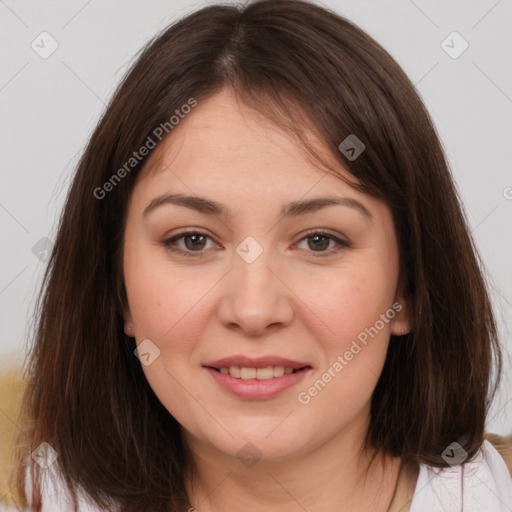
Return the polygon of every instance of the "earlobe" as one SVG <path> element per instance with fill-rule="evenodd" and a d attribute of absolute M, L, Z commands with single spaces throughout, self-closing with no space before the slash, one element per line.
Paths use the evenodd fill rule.
<path fill-rule="evenodd" d="M 392 321 L 391 334 L 397 336 L 402 336 L 409 333 L 410 331 L 410 324 L 407 319 L 404 319 L 396 318 Z"/>
<path fill-rule="evenodd" d="M 133 326 L 131 318 L 131 315 L 128 313 L 124 315 L 125 319 L 124 326 L 124 331 L 126 335 L 130 337 L 134 337 L 135 335 Z"/>
<path fill-rule="evenodd" d="M 400 298 L 394 302 L 392 308 L 395 312 L 395 316 L 391 322 L 391 334 L 397 336 L 402 336 L 409 333 L 411 329 L 410 310 L 408 302 Z"/>

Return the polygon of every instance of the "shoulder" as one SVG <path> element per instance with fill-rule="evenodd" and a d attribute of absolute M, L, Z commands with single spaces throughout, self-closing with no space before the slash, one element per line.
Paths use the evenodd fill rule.
<path fill-rule="evenodd" d="M 512 435 L 505 437 L 491 433 L 487 433 L 485 436 L 485 439 L 489 440 L 505 461 L 506 464 L 511 475 L 512 475 Z"/>
<path fill-rule="evenodd" d="M 98 508 L 94 503 L 91 498 L 86 495 L 82 489 L 77 490 L 78 509 L 75 509 L 70 491 L 67 487 L 65 480 L 59 470 L 59 465 L 55 462 L 48 467 L 40 470 L 40 483 L 42 499 L 42 505 L 41 512 L 106 512 L 106 510 Z M 27 465 L 25 475 L 25 496 L 29 509 L 32 505 L 32 479 L 30 473 L 30 466 L 31 458 L 29 454 L 27 458 Z M 112 511 L 117 510 L 113 506 Z"/>
<path fill-rule="evenodd" d="M 512 501 L 512 477 L 504 459 L 489 440 L 485 439 L 480 449 L 472 460 L 446 468 L 437 468 L 426 465 L 421 465 L 415 490 L 409 512 L 438 512 L 460 510 L 466 512 L 479 512 L 486 510 L 497 512 L 509 512 Z"/>

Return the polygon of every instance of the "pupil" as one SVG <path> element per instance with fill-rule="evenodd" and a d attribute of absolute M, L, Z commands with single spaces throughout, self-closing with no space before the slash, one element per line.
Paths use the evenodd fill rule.
<path fill-rule="evenodd" d="M 325 236 L 321 235 L 316 235 L 312 237 L 311 237 L 314 241 L 314 247 L 319 248 L 325 248 L 325 243 L 326 241 L 328 246 L 329 241 Z M 316 244 L 321 240 L 319 239 L 323 239 L 323 245 L 321 241 L 320 244 Z"/>
<path fill-rule="evenodd" d="M 201 239 L 205 237 L 202 235 L 190 235 L 185 238 L 188 240 L 192 240 L 192 247 L 195 248 L 193 247 L 197 248 L 202 241 Z"/>

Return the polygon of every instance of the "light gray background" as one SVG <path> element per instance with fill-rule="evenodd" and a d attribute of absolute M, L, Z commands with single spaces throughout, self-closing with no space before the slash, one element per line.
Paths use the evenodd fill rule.
<path fill-rule="evenodd" d="M 21 358 L 26 351 L 27 328 L 44 264 L 31 250 L 42 237 L 54 239 L 56 223 L 78 158 L 105 105 L 136 53 L 147 40 L 172 21 L 210 2 L 82 0 L 78 1 L 0 0 L 0 45 L 3 50 L 0 74 L 1 134 L 0 155 L 2 184 L 0 192 L 0 222 L 2 233 L 0 279 L 0 306 L 1 316 L 0 359 L 4 364 L 11 355 Z M 511 351 L 512 275 L 509 268 L 512 250 L 512 234 L 510 223 L 512 212 L 512 32 L 512 0 L 435 1 L 419 0 L 330 0 L 323 3 L 355 22 L 384 46 L 395 58 L 415 83 L 433 118 L 444 146 L 465 206 L 474 237 L 492 282 L 493 298 L 506 351 L 505 379 L 488 421 L 488 429 L 499 434 L 512 434 L 512 385 L 508 376 Z M 44 30 L 58 42 L 58 50 L 44 60 L 30 46 Z M 469 43 L 468 49 L 455 60 L 440 45 L 455 30 Z M 451 52 L 461 48 L 459 41 L 449 38 L 446 44 L 454 47 Z"/>

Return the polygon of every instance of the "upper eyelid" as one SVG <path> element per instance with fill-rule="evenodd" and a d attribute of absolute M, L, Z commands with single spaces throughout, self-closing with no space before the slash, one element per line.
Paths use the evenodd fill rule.
<path fill-rule="evenodd" d="M 322 228 L 311 228 L 301 235 L 299 241 L 308 236 L 314 234 L 319 234 L 339 239 L 343 242 L 344 235 L 332 233 L 330 231 Z M 178 233 L 171 236 L 167 237 L 164 241 L 175 239 L 188 235 L 197 234 L 207 237 L 215 241 L 216 237 L 200 229 L 189 229 L 189 230 Z"/>
<path fill-rule="evenodd" d="M 320 234 L 321 236 L 325 236 L 336 242 L 340 246 L 349 246 L 350 244 L 348 241 L 344 240 L 344 237 L 330 232 L 321 228 L 312 228 L 301 235 L 300 239 L 295 244 L 299 243 L 309 236 Z M 196 230 L 190 230 L 179 233 L 165 239 L 164 242 L 167 245 L 171 245 L 171 242 L 175 242 L 180 239 L 188 235 L 197 234 L 209 238 L 213 242 L 217 244 L 215 237 L 198 229 Z M 201 253 L 206 251 L 195 251 L 178 249 L 176 250 L 191 253 Z M 323 252 L 327 253 L 331 251 L 319 251 L 319 254 Z"/>

